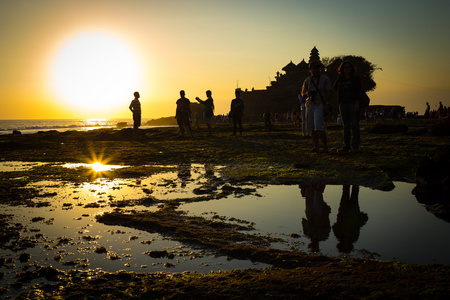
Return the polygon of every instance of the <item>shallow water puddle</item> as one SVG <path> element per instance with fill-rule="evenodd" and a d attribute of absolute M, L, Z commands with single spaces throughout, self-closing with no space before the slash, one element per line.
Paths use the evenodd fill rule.
<path fill-rule="evenodd" d="M 123 270 L 141 272 L 145 271 L 152 272 L 162 271 L 169 272 L 195 271 L 208 273 L 214 270 L 229 270 L 239 268 L 266 267 L 270 265 L 248 261 L 230 260 L 224 256 L 216 257 L 214 252 L 194 248 L 169 239 L 160 234 L 119 226 L 108 226 L 96 221 L 95 216 L 110 210 L 135 211 L 155 211 L 159 209 L 152 199 L 165 200 L 198 196 L 193 191 L 201 187 L 207 182 L 217 181 L 220 176 L 215 167 L 198 165 L 175 166 L 176 172 L 162 172 L 145 178 L 119 179 L 112 180 L 101 178 L 81 184 L 51 180 L 34 182 L 25 186 L 38 191 L 40 196 L 34 199 L 37 207 L 31 207 L 0 205 L 1 213 L 12 215 L 9 224 L 21 224 L 25 227 L 20 232 L 20 238 L 14 238 L 0 250 L 0 257 L 6 260 L 5 264 L 0 266 L 7 282 L 31 264 L 51 266 L 61 270 L 69 269 L 114 271 Z M 162 257 L 149 256 L 149 251 L 163 253 Z M 20 261 L 19 256 L 24 253 L 29 254 L 30 258 Z M 164 251 L 170 254 L 168 258 Z"/>
<path fill-rule="evenodd" d="M 166 272 L 229 270 L 238 268 L 265 267 L 269 265 L 243 260 L 230 260 L 224 256 L 216 257 L 213 250 L 209 251 L 201 250 L 167 238 L 163 235 L 121 226 L 109 226 L 96 221 L 95 216 L 111 210 L 134 211 L 157 211 L 160 204 L 155 204 L 154 200 L 202 200 L 202 195 L 216 194 L 227 189 L 234 192 L 222 199 L 184 203 L 177 209 L 208 218 L 220 218 L 229 222 L 243 221 L 253 222 L 258 234 L 282 238 L 283 242 L 275 243 L 272 247 L 296 251 L 315 252 L 333 256 L 345 255 L 355 257 L 361 256 L 415 263 L 437 263 L 450 264 L 450 244 L 449 240 L 450 224 L 437 218 L 420 205 L 411 193 L 413 185 L 397 182 L 394 191 L 385 192 L 354 186 L 338 186 L 256 185 L 250 184 L 232 187 L 220 173 L 220 167 L 210 165 L 182 164 L 172 167 L 174 171 L 162 172 L 144 178 L 112 179 L 99 178 L 93 181 L 80 184 L 53 180 L 30 183 L 27 187 L 37 190 L 40 196 L 32 200 L 39 204 L 35 207 L 0 205 L 2 214 L 12 214 L 9 224 L 19 223 L 25 227 L 20 230 L 21 238 L 15 238 L 0 250 L 0 258 L 4 259 L 0 271 L 4 273 L 5 283 L 13 279 L 15 275 L 33 264 L 50 266 L 63 270 L 69 269 L 116 271 L 123 269 L 131 271 Z M 149 251 L 157 251 L 162 257 L 149 256 Z M 28 259 L 26 254 L 22 262 L 19 258 L 23 253 L 31 255 Z"/>
<path fill-rule="evenodd" d="M 30 162 L 10 161 L 2 161 L 4 162 L 0 162 L 0 172 L 7 172 L 20 171 L 24 171 L 32 169 L 34 167 L 44 165 L 48 163 L 34 162 Z"/>
<path fill-rule="evenodd" d="M 295 185 L 276 186 L 272 185 L 256 189 L 260 196 L 250 195 L 239 198 L 229 197 L 224 199 L 184 204 L 178 208 L 184 211 L 188 211 L 188 215 L 200 215 L 211 218 L 215 215 L 239 218 L 255 223 L 255 228 L 263 235 L 268 234 L 274 237 L 280 237 L 287 241 L 289 245 L 281 244 L 272 246 L 284 249 L 289 248 L 307 252 L 318 252 L 331 256 L 345 255 L 354 257 L 367 256 L 384 260 L 396 260 L 409 263 L 435 263 L 450 264 L 450 224 L 436 217 L 427 211 L 423 205 L 419 204 L 411 192 L 413 184 L 397 182 L 394 191 L 386 192 L 355 186 L 320 185 L 300 187 Z"/>

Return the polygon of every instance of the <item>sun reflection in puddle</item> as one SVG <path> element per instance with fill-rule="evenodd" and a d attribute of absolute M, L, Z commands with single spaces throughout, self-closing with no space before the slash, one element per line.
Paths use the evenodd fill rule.
<path fill-rule="evenodd" d="M 67 163 L 63 165 L 62 166 L 66 168 L 78 168 L 82 167 L 86 168 L 90 168 L 94 171 L 99 172 L 111 171 L 115 169 L 118 169 L 127 167 L 129 166 L 113 165 L 104 164 L 100 162 L 95 162 L 90 164 L 86 163 Z"/>
<path fill-rule="evenodd" d="M 226 216 L 229 221 L 237 219 L 254 222 L 259 234 L 283 238 L 286 242 L 271 246 L 298 251 L 309 251 L 315 232 L 311 226 L 319 224 L 314 220 L 307 196 L 298 185 L 286 185 L 282 186 L 247 183 L 239 186 L 230 185 L 217 166 L 186 163 L 172 166 L 164 166 L 165 170 L 152 175 L 133 178 L 102 178 L 80 183 L 52 180 L 30 183 L 25 188 L 37 190 L 38 196 L 32 201 L 49 204 L 30 207 L 0 205 L 0 209 L 5 213 L 15 215 L 11 223 L 23 224 L 26 231 L 22 232 L 22 237 L 38 240 L 37 247 L 24 250 L 32 255 L 33 261 L 45 265 L 51 264 L 60 269 L 84 268 L 117 271 L 125 268 L 131 271 L 157 271 L 174 272 L 191 271 L 208 272 L 218 270 L 268 266 L 263 264 L 255 264 L 250 261 L 229 260 L 225 257 L 215 257 L 212 252 L 196 249 L 165 237 L 157 233 L 120 226 L 110 226 L 96 222 L 95 215 L 113 210 L 121 210 L 128 213 L 141 210 L 154 211 L 160 209 L 151 201 L 145 204 L 139 201 L 147 199 L 168 200 L 201 200 L 202 195 L 217 195 L 226 190 L 251 192 L 238 194 L 232 191 L 228 197 L 214 200 L 182 204 L 179 208 L 190 215 L 215 216 Z M 359 211 L 368 214 L 368 220 L 353 231 L 357 239 L 350 240 L 354 249 L 349 256 L 360 256 L 363 251 L 380 253 L 383 259 L 397 259 L 403 261 L 450 264 L 447 254 L 450 250 L 449 241 L 445 238 L 450 233 L 449 224 L 435 218 L 410 195 L 412 184 L 396 183 L 397 188 L 391 192 L 374 191 L 363 187 L 351 193 L 359 204 Z M 322 194 L 320 199 L 312 198 L 328 206 L 326 217 L 326 239 L 318 239 L 317 246 L 323 254 L 338 256 L 337 244 L 343 239 L 336 228 L 343 211 L 343 198 L 350 198 L 349 190 L 342 187 L 329 185 L 316 190 Z M 175 259 L 152 258 L 144 254 L 150 250 L 166 250 L 175 254 Z M 0 257 L 15 258 L 19 254 L 2 248 Z M 64 167 L 76 167 L 94 168 L 93 164 L 65 164 Z M 104 172 L 128 166 L 102 165 Z M 99 254 L 94 251 L 103 246 L 109 254 Z M 174 266 L 168 269 L 164 266 L 169 260 Z M 25 264 L 17 262 L 17 270 Z M 6 277 L 13 277 L 12 270 Z"/>

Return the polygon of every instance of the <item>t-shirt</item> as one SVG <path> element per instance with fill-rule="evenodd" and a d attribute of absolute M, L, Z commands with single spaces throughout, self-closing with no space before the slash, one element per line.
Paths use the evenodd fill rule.
<path fill-rule="evenodd" d="M 135 114 L 141 114 L 141 105 L 139 100 L 137 99 L 133 99 L 130 105 L 130 109 L 132 109 L 134 115 Z"/>
<path fill-rule="evenodd" d="M 303 84 L 302 92 L 305 97 L 307 94 L 306 105 L 307 107 L 312 106 L 317 106 L 322 104 L 328 100 L 325 98 L 332 89 L 330 80 L 327 75 L 320 74 L 316 79 L 311 76 L 306 79 Z M 314 91 L 317 93 L 313 96 L 309 95 Z M 319 90 L 318 92 L 315 86 L 316 84 Z M 314 84 L 313 82 L 314 79 Z"/>
<path fill-rule="evenodd" d="M 177 112 L 188 113 L 190 112 L 190 103 L 189 99 L 185 98 L 181 98 L 176 101 L 177 106 Z"/>
<path fill-rule="evenodd" d="M 240 98 L 236 98 L 232 100 L 231 105 L 231 112 L 233 116 L 234 117 L 238 117 L 243 115 L 244 109 L 244 103 L 242 99 Z"/>
<path fill-rule="evenodd" d="M 353 76 L 347 79 L 343 77 L 339 77 L 336 81 L 334 85 L 334 90 L 338 91 L 338 103 L 353 103 L 360 100 L 361 84 L 359 78 L 355 76 Z"/>

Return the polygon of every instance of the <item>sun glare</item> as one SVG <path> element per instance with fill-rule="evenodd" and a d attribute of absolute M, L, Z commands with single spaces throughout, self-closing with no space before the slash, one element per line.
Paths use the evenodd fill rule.
<path fill-rule="evenodd" d="M 99 162 L 96 162 L 92 164 L 92 169 L 97 172 L 107 171 L 110 168 L 106 166 Z"/>
<path fill-rule="evenodd" d="M 50 75 L 51 86 L 58 99 L 64 101 L 70 109 L 92 115 L 92 111 L 100 116 L 118 109 L 127 109 L 130 100 L 135 90 L 139 90 L 142 83 L 142 73 L 136 54 L 129 48 L 125 42 L 109 34 L 102 32 L 88 32 L 74 36 L 69 40 L 58 50 L 51 66 Z"/>

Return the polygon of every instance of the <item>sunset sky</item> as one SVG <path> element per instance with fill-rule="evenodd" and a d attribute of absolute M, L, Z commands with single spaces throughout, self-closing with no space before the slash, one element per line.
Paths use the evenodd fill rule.
<path fill-rule="evenodd" d="M 303 59 L 308 60 L 311 49 L 316 46 L 322 58 L 343 55 L 362 56 L 382 69 L 374 72 L 377 89 L 369 94 L 373 104 L 397 104 L 405 106 L 407 111 L 418 111 L 423 114 L 427 100 L 434 109 L 441 100 L 445 105 L 450 106 L 450 1 L 446 0 L 342 0 L 338 1 L 310 0 L 202 0 L 198 1 L 170 0 L 163 1 L 143 0 L 0 0 L 1 71 L 0 76 L 0 119 L 131 118 L 128 106 L 135 90 L 140 92 L 144 118 L 154 118 L 173 115 L 180 90 L 184 88 L 187 97 L 194 101 L 196 96 L 204 98 L 206 89 L 211 89 L 216 105 L 216 114 L 227 113 L 237 85 L 243 89 L 264 89 L 275 76 L 291 60 L 297 64 Z"/>

